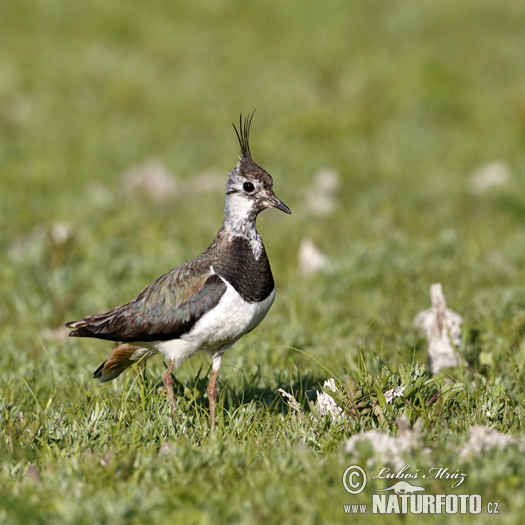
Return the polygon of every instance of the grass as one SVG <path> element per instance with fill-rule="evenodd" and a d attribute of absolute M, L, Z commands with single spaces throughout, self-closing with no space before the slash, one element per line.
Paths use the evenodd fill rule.
<path fill-rule="evenodd" d="M 376 518 L 343 514 L 344 503 L 370 503 L 373 490 L 391 485 L 372 476 L 386 461 L 365 442 L 352 457 L 344 447 L 350 437 L 371 429 L 397 436 L 400 415 L 421 432 L 417 446 L 403 459 L 415 468 L 447 467 L 468 473 L 458 490 L 438 478 L 425 484 L 428 493 L 482 494 L 483 502 L 499 501 L 499 516 L 432 516 L 432 520 L 520 523 L 525 506 L 522 484 L 525 462 L 517 445 L 465 454 L 471 425 L 487 426 L 523 441 L 525 298 L 523 273 L 525 200 L 524 16 L 519 1 L 368 2 L 288 3 L 153 1 L 147 6 L 96 0 L 89 4 L 35 0 L 9 4 L 1 18 L 0 92 L 0 326 L 2 341 L 0 384 L 0 520 L 7 523 L 339 523 Z M 136 373 L 102 386 L 90 379 L 112 347 L 104 341 L 66 339 L 62 323 L 124 303 L 160 274 L 205 249 L 221 223 L 223 190 L 199 176 L 214 171 L 225 175 L 235 164 L 238 146 L 230 123 L 257 106 L 250 143 L 255 160 L 274 176 L 276 194 L 294 211 L 291 217 L 268 210 L 257 220 L 277 281 L 277 300 L 262 325 L 226 352 L 219 381 L 218 431 L 210 433 L 206 394 L 210 363 L 203 355 L 190 360 L 176 373 L 179 419 L 175 425 L 160 381 L 164 366 L 158 357 Z M 414 315 L 430 305 L 429 284 L 441 281 L 450 308 L 464 316 L 461 367 L 429 377 L 425 342 L 411 325 Z M 177 177 L 179 193 L 161 201 L 125 191 L 122 174 L 155 158 Z M 306 197 L 315 173 L 325 167 L 338 172 L 341 182 L 332 211 L 320 216 L 313 213 Z M 297 271 L 298 246 L 308 236 L 331 259 L 329 268 L 304 278 Z M 502 161 L 511 175 L 504 185 L 478 194 L 471 190 L 471 174 L 492 161 Z M 343 421 L 320 416 L 314 403 L 325 379 L 337 379 Z M 343 471 L 356 463 L 370 474 L 366 491 L 352 497 L 342 486 Z M 294 395 L 305 415 L 296 414 L 278 392 L 279 387 Z M 387 404 L 382 392 L 402 384 L 404 395 Z M 390 516 L 389 523 L 416 522 L 418 515 Z"/>

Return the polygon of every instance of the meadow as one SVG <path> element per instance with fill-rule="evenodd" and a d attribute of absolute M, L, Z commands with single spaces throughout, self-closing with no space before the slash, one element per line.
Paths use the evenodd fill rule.
<path fill-rule="evenodd" d="M 436 467 L 467 475 L 457 488 L 445 476 L 414 480 L 430 494 L 480 494 L 484 504 L 497 501 L 499 514 L 428 515 L 430 522 L 520 523 L 524 512 L 525 330 L 525 12 L 517 0 L 318 2 L 247 2 L 224 0 L 128 2 L 35 0 L 5 4 L 0 19 L 0 420 L 0 522 L 10 524 L 253 523 L 326 524 L 385 521 L 385 516 L 345 514 L 344 504 L 370 504 L 374 491 L 394 484 L 377 476 L 382 468 L 427 472 Z M 225 353 L 218 384 L 217 432 L 210 431 L 206 389 L 211 363 L 205 354 L 187 361 L 175 374 L 179 416 L 174 423 L 161 380 L 165 365 L 159 356 L 110 383 L 98 384 L 91 376 L 112 348 L 109 342 L 68 338 L 64 323 L 127 302 L 156 277 L 206 249 L 220 227 L 227 173 L 236 163 L 239 148 L 231 123 L 256 108 L 250 145 L 254 160 L 273 175 L 275 192 L 292 210 L 291 217 L 271 209 L 258 216 L 258 226 L 269 256 L 277 288 L 276 300 L 264 322 Z M 463 317 L 459 366 L 430 375 L 426 339 L 413 326 L 414 315 L 430 306 L 429 286 L 441 282 L 449 307 Z M 372 429 L 394 440 L 408 435 L 410 444 L 395 454 L 362 440 L 350 451 L 348 441 Z M 340 417 L 323 415 L 315 401 L 327 379 L 335 378 Z M 369 474 L 366 489 L 354 496 L 343 488 L 343 472 L 358 464 Z M 323 254 L 318 268 L 307 268 L 300 249 L 308 240 Z M 390 514 L 387 523 L 415 523 L 421 516 Z M 472 438 L 475 427 L 486 427 L 493 445 Z M 404 386 L 403 394 L 388 403 L 383 392 Z"/>

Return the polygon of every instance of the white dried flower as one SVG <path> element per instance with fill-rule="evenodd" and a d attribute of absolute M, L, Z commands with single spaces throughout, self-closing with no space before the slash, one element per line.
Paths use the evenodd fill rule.
<path fill-rule="evenodd" d="M 499 161 L 495 161 L 484 165 L 477 169 L 470 179 L 470 184 L 472 192 L 477 194 L 481 194 L 493 188 L 504 186 L 510 180 L 510 168 L 503 162 Z"/>
<path fill-rule="evenodd" d="M 366 440 L 371 444 L 376 455 L 382 462 L 390 462 L 397 469 L 402 468 L 405 464 L 404 456 L 412 454 L 420 445 L 420 425 L 418 421 L 411 430 L 408 419 L 404 415 L 397 420 L 399 432 L 397 437 L 386 434 L 382 434 L 375 430 L 361 432 L 351 437 L 347 442 L 346 447 L 346 451 L 352 454 L 356 452 L 356 445 L 360 442 Z M 370 464 L 375 460 L 371 457 Z"/>
<path fill-rule="evenodd" d="M 479 456 L 485 451 L 494 448 L 505 449 L 510 445 L 517 445 L 521 452 L 525 452 L 525 443 L 507 434 L 502 433 L 492 428 L 481 426 L 472 426 L 469 428 L 470 436 L 469 440 L 460 452 L 460 456 L 468 455 L 473 453 Z"/>
<path fill-rule="evenodd" d="M 417 314 L 413 321 L 415 326 L 425 333 L 429 343 L 428 349 L 431 373 L 435 374 L 444 368 L 457 366 L 461 360 L 458 351 L 461 344 L 461 326 L 464 319 L 458 314 L 446 308 L 446 303 L 441 284 L 436 282 L 430 286 L 432 307 Z"/>
<path fill-rule="evenodd" d="M 339 188 L 341 183 L 339 174 L 334 170 L 326 168 L 321 168 L 314 176 L 311 186 L 306 191 L 306 197 L 307 209 L 316 215 L 322 216 L 332 212 L 335 206 L 336 193 Z"/>
<path fill-rule="evenodd" d="M 385 391 L 384 393 L 383 393 L 385 397 L 387 403 L 391 403 L 395 397 L 398 397 L 402 395 L 406 387 L 402 386 Z"/>
<path fill-rule="evenodd" d="M 58 221 L 52 224 L 50 230 L 50 235 L 52 242 L 56 245 L 63 245 L 71 238 L 73 233 L 73 229 L 71 225 L 67 223 Z"/>
<path fill-rule="evenodd" d="M 163 164 L 155 160 L 151 160 L 142 165 L 132 167 L 128 171 L 124 173 L 121 179 L 121 184 L 124 191 L 140 195 L 144 195 L 158 202 L 168 200 L 177 194 L 178 188 L 178 184 L 176 179 L 167 169 Z"/>
<path fill-rule="evenodd" d="M 330 415 L 332 421 L 340 418 L 343 413 L 343 410 L 329 394 L 325 392 L 317 392 L 316 406 L 322 416 Z M 336 386 L 335 381 L 332 377 L 324 382 L 323 387 L 325 389 L 327 388 L 333 392 L 339 392 Z"/>
<path fill-rule="evenodd" d="M 311 239 L 305 237 L 301 242 L 298 255 L 298 275 L 305 276 L 312 274 L 325 268 L 329 265 L 329 258 L 315 246 Z"/>
<path fill-rule="evenodd" d="M 277 389 L 281 394 L 284 397 L 288 400 L 288 406 L 298 415 L 302 417 L 304 417 L 304 412 L 300 404 L 294 397 L 294 396 L 285 391 L 281 388 Z"/>

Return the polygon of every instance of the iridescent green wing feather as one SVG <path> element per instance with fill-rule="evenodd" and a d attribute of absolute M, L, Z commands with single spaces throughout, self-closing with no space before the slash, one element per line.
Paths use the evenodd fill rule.
<path fill-rule="evenodd" d="M 193 326 L 205 313 L 218 304 L 226 289 L 225 282 L 211 271 L 210 262 L 199 257 L 168 272 L 149 285 L 131 302 L 112 310 L 87 317 L 81 321 L 67 324 L 75 330 L 69 335 L 80 337 L 94 337 L 124 342 L 169 340 L 177 338 L 191 330 Z"/>

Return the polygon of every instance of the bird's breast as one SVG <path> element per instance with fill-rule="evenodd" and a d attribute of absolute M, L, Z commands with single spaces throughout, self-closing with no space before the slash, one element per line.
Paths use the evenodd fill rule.
<path fill-rule="evenodd" d="M 250 302 L 260 303 L 269 297 L 274 290 L 275 286 L 269 262 L 262 242 L 260 242 L 261 254 L 256 258 L 248 239 L 238 236 L 231 239 L 225 246 L 221 257 L 214 260 L 212 268 L 214 273 L 218 275 L 235 289 L 241 297 Z"/>
<path fill-rule="evenodd" d="M 243 335 L 252 330 L 262 321 L 268 312 L 275 298 L 275 288 L 264 300 L 257 302 L 251 302 L 244 299 L 235 289 L 232 285 L 225 281 L 227 289 L 218 304 L 198 321 L 190 332 L 182 336 L 184 340 L 197 342 L 205 350 L 212 350 L 226 344 L 233 343 Z"/>
<path fill-rule="evenodd" d="M 225 350 L 235 343 L 242 336 L 252 330 L 264 319 L 274 300 L 275 294 L 275 289 L 269 294 L 267 298 L 259 302 L 249 302 L 242 298 L 232 286 L 226 282 L 227 289 L 218 304 L 211 310 L 202 316 L 195 324 L 189 332 L 174 340 L 160 341 L 149 344 L 169 360 L 176 359 L 177 366 L 199 351 L 215 352 L 219 350 Z"/>

